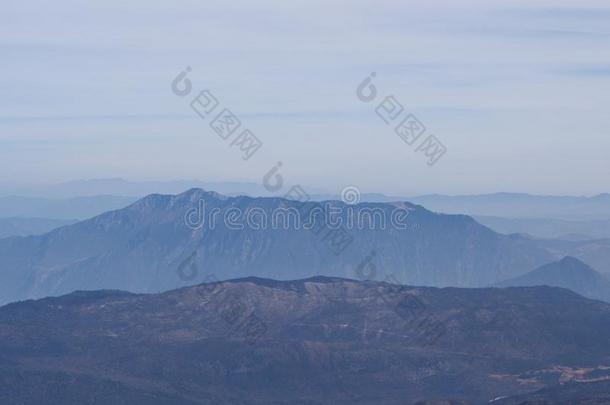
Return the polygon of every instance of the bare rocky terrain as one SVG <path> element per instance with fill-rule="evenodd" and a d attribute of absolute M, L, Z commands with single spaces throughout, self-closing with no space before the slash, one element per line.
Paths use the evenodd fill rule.
<path fill-rule="evenodd" d="M 495 399 L 497 404 L 544 403 L 562 398 L 569 403 L 609 403 L 610 391 L 610 305 L 584 298 L 568 290 L 548 287 L 467 289 L 453 288 L 426 288 L 320 277 L 298 281 L 277 281 L 254 278 L 204 284 L 157 294 L 134 294 L 116 291 L 77 292 L 61 297 L 15 303 L 0 308 L 0 403 L 107 404 L 389 404 L 434 403 L 483 404 Z"/>

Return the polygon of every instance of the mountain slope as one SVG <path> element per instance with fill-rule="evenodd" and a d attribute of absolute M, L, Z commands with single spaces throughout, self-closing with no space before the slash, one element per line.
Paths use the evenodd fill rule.
<path fill-rule="evenodd" d="M 291 223 L 286 227 L 267 227 L 260 229 L 250 226 L 235 227 L 226 221 L 209 219 L 199 228 L 185 226 L 185 216 L 204 204 L 206 212 L 221 218 L 232 212 L 262 212 L 269 218 L 284 209 L 307 211 L 323 207 L 322 203 L 313 202 L 304 204 L 280 198 L 227 197 L 197 189 L 177 195 L 151 195 L 123 209 L 109 212 L 88 220 L 56 230 L 41 236 L 0 240 L 0 302 L 67 293 L 74 290 L 121 289 L 136 292 L 155 292 L 204 281 L 203 273 L 213 273 L 219 280 L 252 275 L 280 279 L 305 278 L 316 274 L 358 278 L 358 268 L 366 267 L 366 277 L 381 280 L 390 275 L 401 282 L 418 285 L 449 286 L 485 286 L 555 259 L 548 252 L 524 238 L 497 234 L 466 216 L 436 214 L 410 203 L 364 203 L 352 206 L 336 201 L 324 206 L 326 210 L 337 209 L 344 215 L 353 209 L 357 216 L 366 211 L 376 210 L 388 220 L 385 226 L 344 229 L 344 240 L 352 240 L 349 244 L 338 244 L 336 232 L 324 228 L 327 223 L 318 221 L 314 230 L 298 228 Z M 408 213 L 405 230 L 390 226 L 390 218 L 396 209 Z"/>
<path fill-rule="evenodd" d="M 544 285 L 569 289 L 579 294 L 589 298 L 602 300 L 610 302 L 610 281 L 606 277 L 592 269 L 590 266 L 575 258 L 567 256 L 560 261 L 551 263 L 538 268 L 524 275 L 501 282 L 497 285 L 501 287 L 520 286 L 539 286 Z"/>
<path fill-rule="evenodd" d="M 585 382 L 610 378 L 610 304 L 589 300 L 567 290 L 547 287 L 496 289 L 421 288 L 319 277 L 300 281 L 277 281 L 252 278 L 189 287 L 160 294 L 141 295 L 112 291 L 79 292 L 57 298 L 11 304 L 0 308 L 0 402 L 4 404 L 31 403 L 76 404 L 80 403 L 225 404 L 406 404 L 421 400 L 450 399 L 481 403 L 500 397 L 532 393 L 566 382 Z M 598 390 L 597 398 L 608 398 L 609 390 Z M 583 395 L 595 392 L 582 387 Z"/>

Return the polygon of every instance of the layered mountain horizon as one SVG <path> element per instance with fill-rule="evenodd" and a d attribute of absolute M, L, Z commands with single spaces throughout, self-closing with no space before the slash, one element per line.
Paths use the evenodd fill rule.
<path fill-rule="evenodd" d="M 359 196 L 362 202 L 384 202 L 407 201 L 425 206 L 429 210 L 449 214 L 464 214 L 472 216 L 479 222 L 500 233 L 522 233 L 541 238 L 555 238 L 573 240 L 586 240 L 610 238 L 610 206 L 607 193 L 590 196 L 557 196 L 502 192 L 485 194 L 457 195 L 398 193 L 362 192 Z M 110 210 L 122 208 L 149 194 L 177 194 L 187 189 L 194 188 L 213 190 L 228 196 L 238 196 L 267 197 L 276 195 L 259 183 L 239 181 L 212 181 L 190 180 L 156 181 L 133 181 L 120 178 L 102 178 L 98 179 L 77 180 L 51 185 L 40 185 L 20 186 L 0 184 L 0 221 L 10 217 L 27 218 L 30 224 L 19 227 L 14 227 L 14 221 L 7 225 L 0 222 L 0 235 L 23 235 L 31 233 L 32 223 L 36 223 L 34 229 L 40 229 L 51 220 L 84 220 Z M 313 201 L 339 200 L 341 195 L 307 186 Z M 36 217 L 45 221 L 34 221 Z"/>
<path fill-rule="evenodd" d="M 200 189 L 192 189 L 177 195 L 150 195 L 126 207 L 57 229 L 41 236 L 0 239 L 0 296 L 3 303 L 30 298 L 64 294 L 76 290 L 122 289 L 134 292 L 156 292 L 196 283 L 211 275 L 219 279 L 253 276 L 281 279 L 292 279 L 320 275 L 354 278 L 393 278 L 404 284 L 441 286 L 481 287 L 520 275 L 557 257 L 524 236 L 498 234 L 467 216 L 438 214 L 408 202 L 347 204 L 340 201 L 320 202 L 304 202 L 272 197 L 230 197 Z M 296 223 L 305 212 L 338 213 L 335 218 L 318 216 L 310 228 Z M 277 213 L 284 222 L 275 227 L 270 224 Z M 339 218 L 344 220 L 342 227 L 329 226 Z M 265 227 L 260 222 L 264 217 L 268 221 Z M 364 224 L 352 219 L 363 218 Z M 242 223 L 231 224 L 232 218 Z"/>
<path fill-rule="evenodd" d="M 0 402 L 8 404 L 50 402 L 56 405 L 83 403 L 142 403 L 163 405 L 211 403 L 394 404 L 485 404 L 514 405 L 528 403 L 603 403 L 610 400 L 610 330 L 610 281 L 595 269 L 603 268 L 610 251 L 605 240 L 545 240 L 521 234 L 499 234 L 466 215 L 437 213 L 407 201 L 375 202 L 312 201 L 295 198 L 230 196 L 195 188 L 176 195 L 151 194 L 127 206 L 41 234 L 0 239 Z"/>
<path fill-rule="evenodd" d="M 191 1 L 187 2 L 8 1 L 0 16 L 2 63 L 0 209 L 0 405 L 610 405 L 610 189 L 608 180 L 610 73 L 610 2 L 602 0 L 367 2 Z"/>

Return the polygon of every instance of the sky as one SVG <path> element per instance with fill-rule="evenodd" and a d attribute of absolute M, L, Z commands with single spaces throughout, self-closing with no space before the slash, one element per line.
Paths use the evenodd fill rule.
<path fill-rule="evenodd" d="M 350 184 L 363 191 L 393 194 L 517 192 L 548 194 L 592 195 L 610 191 L 610 3 L 606 1 L 360 1 L 73 1 L 2 1 L 0 23 L 0 183 L 48 183 L 87 178 L 120 177 L 135 180 L 199 179 L 205 181 L 260 181 L 278 161 L 287 185 L 300 184 L 335 192 Z M 222 108 L 229 108 L 263 145 L 249 160 L 209 127 L 213 117 L 200 118 L 190 107 L 191 100 L 205 88 L 214 93 Z M 376 113 L 376 107 L 389 95 L 403 105 L 403 115 L 414 114 L 427 130 L 417 143 L 408 146 Z M 432 167 L 417 145 L 431 134 L 446 147 L 446 152 Z M 192 92 L 183 98 L 174 94 L 170 83 L 188 66 Z M 373 72 L 377 98 L 368 104 L 357 97 L 356 88 Z"/>

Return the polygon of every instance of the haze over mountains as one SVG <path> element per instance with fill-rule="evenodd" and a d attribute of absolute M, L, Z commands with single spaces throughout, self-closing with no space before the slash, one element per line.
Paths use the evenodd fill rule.
<path fill-rule="evenodd" d="M 567 256 L 577 258 L 593 268 L 593 269 L 602 273 L 606 276 L 610 274 L 610 239 L 582 240 L 537 239 L 534 242 L 539 246 L 545 249 L 560 258 Z"/>
<path fill-rule="evenodd" d="M 125 207 L 138 199 L 134 197 L 126 197 L 107 195 L 100 195 L 91 197 L 51 198 L 10 196 L 8 197 L 0 197 L 0 217 L 4 217 L 39 218 L 61 220 L 87 219 L 105 212 Z"/>
<path fill-rule="evenodd" d="M 12 236 L 23 236 L 44 234 L 54 229 L 77 222 L 76 220 L 69 220 L 41 218 L 8 217 L 10 218 L 0 218 L 0 238 Z"/>
<path fill-rule="evenodd" d="M 0 405 L 610 405 L 610 183 L 604 174 L 610 170 L 610 0 L 270 1 L 8 1 L 0 6 L 0 90 Z"/>
<path fill-rule="evenodd" d="M 501 233 L 524 233 L 541 238 L 555 238 L 571 240 L 605 239 L 610 237 L 610 194 L 606 193 L 591 197 L 559 196 L 541 196 L 519 193 L 496 193 L 492 194 L 452 196 L 440 195 L 414 196 L 408 200 L 424 206 L 431 210 L 446 213 L 460 213 L 473 216 L 477 221 Z"/>
<path fill-rule="evenodd" d="M 610 219 L 586 220 L 578 221 L 547 218 L 507 218 L 488 216 L 472 215 L 478 222 L 491 228 L 498 232 L 507 234 L 516 233 L 522 233 L 541 238 L 551 238 L 577 241 L 582 240 L 603 239 L 610 238 Z"/>
<path fill-rule="evenodd" d="M 503 193 L 455 196 L 437 195 L 390 196 L 379 193 L 364 193 L 360 196 L 362 202 L 385 202 L 408 201 L 422 205 L 430 210 L 444 213 L 472 215 L 478 221 L 500 233 L 525 233 L 542 238 L 559 238 L 572 240 L 610 238 L 610 197 L 606 194 L 590 197 L 558 196 L 540 196 L 518 193 Z M 149 194 L 177 194 L 189 188 L 203 188 L 231 196 L 246 195 L 254 197 L 275 195 L 264 188 L 262 183 L 244 182 L 208 182 L 197 180 L 157 181 L 130 181 L 118 178 L 78 180 L 52 185 L 34 185 L 28 186 L 0 185 L 0 218 L 14 216 L 53 219 L 86 219 L 110 210 L 121 208 Z M 324 193 L 312 187 L 306 187 L 312 198 L 317 201 L 341 199 L 339 193 Z M 3 230 L 0 226 L 0 233 L 6 234 L 10 228 Z"/>
<path fill-rule="evenodd" d="M 301 208 L 300 202 L 276 198 L 228 197 L 198 189 L 193 189 L 178 195 L 150 195 L 123 209 L 112 211 L 82 222 L 61 228 L 44 235 L 0 240 L 1 297 L 4 302 L 27 298 L 61 294 L 80 289 L 122 289 L 135 292 L 156 292 L 202 281 L 205 273 L 224 279 L 253 275 L 281 279 L 303 278 L 318 274 L 355 278 L 357 269 L 372 252 L 375 260 L 365 265 L 373 267 L 379 280 L 390 275 L 401 282 L 419 285 L 452 286 L 485 286 L 523 273 L 553 260 L 554 256 L 525 238 L 497 234 L 467 216 L 435 214 L 421 207 L 407 203 L 364 203 L 350 207 L 357 210 L 377 208 L 389 219 L 392 211 L 398 207 L 408 212 L 407 229 L 385 228 L 348 230 L 353 242 L 340 254 L 329 244 L 333 240 L 330 236 L 291 226 L 286 229 L 232 229 L 221 221 L 213 228 L 190 229 L 185 223 L 185 214 L 204 202 L 209 213 L 218 208 L 222 213 L 236 209 L 245 212 L 254 209 L 265 211 L 270 218 L 272 211 L 282 208 Z M 189 256 L 193 258 L 192 265 L 200 270 L 186 281 L 176 271 Z M 348 206 L 341 202 L 333 202 L 334 206 L 346 211 Z M 310 202 L 308 208 L 318 207 L 320 203 Z"/>
<path fill-rule="evenodd" d="M 605 193 L 590 197 L 562 196 L 542 196 L 520 193 L 496 193 L 492 194 L 451 196 L 441 195 L 430 195 L 411 197 L 411 201 L 425 206 L 432 210 L 450 213 L 459 213 L 471 215 L 494 216 L 508 218 L 546 218 L 572 220 L 610 219 L 610 194 Z"/>
<path fill-rule="evenodd" d="M 233 181 L 221 182 L 210 182 L 198 180 L 146 181 L 132 181 L 120 178 L 100 178 L 98 179 L 85 179 L 69 181 L 55 184 L 33 185 L 12 185 L 8 184 L 0 185 L 0 196 L 8 196 L 15 195 L 31 197 L 58 198 L 89 197 L 104 195 L 124 196 L 140 198 L 152 193 L 169 194 L 176 194 L 191 188 L 201 188 L 213 190 L 225 194 L 244 194 L 257 196 L 270 193 L 259 183 Z"/>
<path fill-rule="evenodd" d="M 185 215 L 204 203 L 208 213 L 217 210 L 221 217 L 232 210 L 260 210 L 271 217 L 275 209 L 303 208 L 299 202 L 277 198 L 229 197 L 199 189 L 193 189 L 178 195 L 150 195 L 125 208 L 105 213 L 96 217 L 37 236 L 0 239 L 0 300 L 4 303 L 23 299 L 65 294 L 75 290 L 120 289 L 135 292 L 157 292 L 204 281 L 206 276 L 213 275 L 220 279 L 254 276 L 282 279 L 305 278 L 316 274 L 353 278 L 367 277 L 382 280 L 388 276 L 406 285 L 484 287 L 518 276 L 565 256 L 567 250 L 580 250 L 575 256 L 589 262 L 609 256 L 610 248 L 605 244 L 592 246 L 589 242 L 541 241 L 517 235 L 501 235 L 483 226 L 467 216 L 437 214 L 410 203 L 362 203 L 352 207 L 337 201 L 331 204 L 338 209 L 381 210 L 387 219 L 398 206 L 408 213 L 406 230 L 393 227 L 369 229 L 349 229 L 346 235 L 353 240 L 340 253 L 333 248 L 331 235 L 290 226 L 285 229 L 233 228 L 221 221 L 211 230 L 209 226 L 193 229 L 185 225 Z M 305 205 L 310 209 L 322 205 L 311 201 Z"/>
<path fill-rule="evenodd" d="M 558 398 L 572 405 L 585 398 L 599 404 L 610 401 L 610 305 L 587 299 L 564 289 L 544 287 L 499 289 L 422 288 L 317 277 L 313 279 L 282 282 L 252 278 L 194 286 L 155 295 L 137 295 L 114 291 L 78 292 L 66 296 L 11 304 L 0 308 L 0 403 L 5 404 L 171 404 L 410 404 L 423 400 L 452 400 L 462 404 L 522 404 L 528 399 L 553 400 Z"/>
<path fill-rule="evenodd" d="M 497 286 L 502 287 L 506 287 L 517 286 L 521 287 L 532 286 L 542 286 L 544 285 L 569 289 L 579 294 L 589 298 L 603 300 L 610 303 L 610 279 L 592 269 L 591 267 L 579 260 L 568 256 L 557 262 L 547 264 L 526 274 L 498 283 Z"/>
<path fill-rule="evenodd" d="M 430 210 L 443 213 L 471 215 L 479 222 L 498 232 L 507 234 L 522 233 L 541 238 L 557 238 L 571 240 L 601 239 L 610 238 L 610 194 L 602 194 L 592 197 L 554 196 L 542 196 L 518 193 L 495 193 L 493 194 L 453 196 L 441 195 L 431 195 L 404 197 L 389 197 L 382 194 L 362 194 L 362 201 L 387 201 L 406 200 L 424 206 Z"/>
<path fill-rule="evenodd" d="M 457 195 L 427 194 L 429 195 L 369 193 L 363 190 L 361 196 L 362 202 L 381 202 L 408 201 L 425 206 L 430 210 L 446 213 L 485 216 L 493 216 L 505 218 L 544 218 L 568 220 L 610 219 L 610 194 L 604 193 L 592 197 L 580 196 L 550 196 L 503 192 L 489 194 Z M 0 197 L 15 196 L 54 198 L 92 197 L 102 195 L 123 196 L 141 198 L 149 194 L 177 194 L 191 188 L 200 188 L 215 191 L 229 196 L 248 195 L 253 197 L 274 195 L 266 189 L 262 182 L 181 180 L 165 181 L 132 181 L 119 178 L 101 178 L 99 179 L 77 180 L 48 185 L 20 185 L 0 184 Z M 333 193 L 325 192 L 315 187 L 305 187 L 316 201 L 340 199 L 340 189 Z"/>
<path fill-rule="evenodd" d="M 522 404 L 529 400 L 577 403 L 585 398 L 599 404 L 610 400 L 610 304 L 610 282 L 601 272 L 610 270 L 610 239 L 582 240 L 540 239 L 523 234 L 499 234 L 466 215 L 437 213 L 407 201 L 345 203 L 339 201 L 303 203 L 278 197 L 228 196 L 199 188 L 173 195 L 151 194 L 132 203 L 135 197 L 96 196 L 64 199 L 6 198 L 0 200 L 16 202 L 13 209 L 54 208 L 56 214 L 75 212 L 84 215 L 114 203 L 118 208 L 75 223 L 48 222 L 61 227 L 40 235 L 0 238 L 0 304 L 66 294 L 58 298 L 19 302 L 0 307 L 0 403 L 10 404 L 51 402 L 55 404 L 196 404 L 201 403 L 294 404 L 396 404 L 448 400 L 463 404 Z M 330 207 L 344 213 L 378 212 L 388 220 L 397 209 L 405 213 L 405 228 L 392 225 L 343 229 L 350 242 L 339 247 L 326 222 L 304 230 L 289 219 L 285 226 L 259 228 L 242 220 L 240 227 L 227 220 L 231 213 L 259 212 L 271 219 L 275 212 L 292 209 L 301 213 Z M 31 225 L 27 218 L 14 218 L 4 224 Z M 398 284 L 449 288 L 411 287 Z"/>

